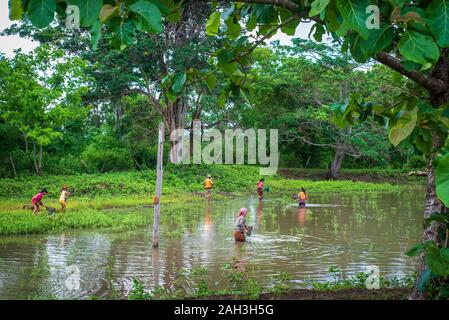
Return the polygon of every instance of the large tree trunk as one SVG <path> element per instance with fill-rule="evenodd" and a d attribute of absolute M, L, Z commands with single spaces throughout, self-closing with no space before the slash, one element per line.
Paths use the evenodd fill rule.
<path fill-rule="evenodd" d="M 169 124 L 168 131 L 169 129 L 168 135 L 170 136 L 171 132 L 177 129 L 185 129 L 186 105 L 183 99 L 179 99 L 168 106 L 165 115 L 165 121 Z M 173 153 L 169 152 L 170 161 L 173 163 L 178 163 L 179 157 L 178 153 Z M 170 139 L 170 151 L 173 150 L 177 142 Z"/>
<path fill-rule="evenodd" d="M 425 201 L 424 219 L 426 219 L 433 213 L 444 213 L 447 209 L 442 202 L 438 198 L 436 194 L 435 176 L 435 172 L 433 163 L 434 155 L 432 155 L 429 160 L 427 168 L 426 196 Z M 418 286 L 419 280 L 426 267 L 424 260 L 424 255 L 419 256 L 419 263 L 417 275 L 413 291 L 410 298 L 415 300 L 420 299 L 424 299 L 427 297 L 426 293 L 423 293 L 418 290 Z M 441 240 L 438 235 L 439 223 L 433 222 L 431 225 L 423 230 L 422 238 L 422 242 L 431 241 L 440 242 Z M 434 135 L 433 142 L 435 148 L 439 148 L 443 143 L 438 135 Z"/>
<path fill-rule="evenodd" d="M 333 180 L 338 178 L 339 173 L 343 159 L 344 159 L 345 153 L 343 146 L 341 144 L 337 144 L 337 149 L 336 147 L 335 152 L 334 159 L 329 170 L 328 175 L 327 174 L 328 178 Z"/>

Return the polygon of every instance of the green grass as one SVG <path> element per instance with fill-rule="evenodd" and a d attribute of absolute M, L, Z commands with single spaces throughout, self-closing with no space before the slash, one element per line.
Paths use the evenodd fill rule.
<path fill-rule="evenodd" d="M 31 212 L 15 211 L 4 213 L 0 213 L 0 235 L 7 235 L 30 234 L 59 232 L 70 229 L 75 229 L 96 228 L 103 229 L 105 228 L 118 231 L 135 228 L 149 223 L 150 214 L 141 212 L 110 212 L 88 209 L 88 210 L 68 212 L 63 214 L 58 214 L 55 216 L 50 216 L 45 214 L 35 215 Z"/>
<path fill-rule="evenodd" d="M 84 174 L 69 176 L 45 176 L 39 177 L 31 176 L 0 180 L 0 198 L 31 198 L 40 188 L 47 187 L 50 193 L 50 198 L 58 198 L 61 186 L 65 184 L 76 188 L 77 192 L 76 196 L 92 198 L 99 197 L 105 198 L 120 197 L 132 195 L 133 197 L 151 195 L 155 189 L 155 171 L 140 171 L 99 174 Z M 257 182 L 260 178 L 258 168 L 254 166 L 234 165 L 213 165 L 205 166 L 185 165 L 175 166 L 171 165 L 164 169 L 163 194 L 177 194 L 197 192 L 203 192 L 202 184 L 206 174 L 211 174 L 214 181 L 214 192 L 235 192 L 244 193 L 255 192 Z M 295 192 L 302 186 L 315 193 L 319 192 L 372 191 L 386 191 L 398 189 L 390 183 L 375 183 L 344 181 L 318 181 L 285 179 L 278 175 L 265 177 L 266 185 L 270 186 L 270 191 L 278 193 Z"/>
<path fill-rule="evenodd" d="M 0 235 L 44 233 L 61 231 L 69 229 L 94 228 L 117 230 L 134 228 L 148 224 L 148 217 L 139 213 L 143 210 L 130 211 L 125 209 L 152 206 L 152 196 L 154 191 L 155 177 L 154 171 L 133 172 L 64 176 L 21 177 L 17 179 L 0 179 Z M 235 165 L 216 165 L 214 166 L 169 166 L 165 168 L 163 194 L 161 201 L 165 209 L 183 212 L 187 203 L 203 203 L 203 180 L 206 174 L 211 174 L 214 181 L 214 200 L 226 199 L 231 195 L 241 195 L 254 194 L 257 182 L 260 178 L 258 168 L 253 166 Z M 399 191 L 400 186 L 387 183 L 375 183 L 344 181 L 320 181 L 285 179 L 278 175 L 266 177 L 266 185 L 270 187 L 270 196 L 287 197 L 297 193 L 300 187 L 305 187 L 310 195 L 318 193 Z M 35 217 L 30 210 L 21 210 L 23 204 L 29 204 L 31 198 L 42 187 L 47 187 L 50 193 L 43 199 L 47 205 L 59 208 L 58 198 L 60 188 L 64 183 L 76 188 L 77 192 L 75 196 L 69 199 L 67 212 L 63 214 L 58 213 L 55 217 L 47 216 L 45 212 Z M 104 210 L 104 209 L 120 208 L 121 210 Z"/>

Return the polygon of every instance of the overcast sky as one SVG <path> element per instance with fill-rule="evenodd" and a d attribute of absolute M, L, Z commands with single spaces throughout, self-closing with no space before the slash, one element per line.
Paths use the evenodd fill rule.
<path fill-rule="evenodd" d="M 0 37 L 0 52 L 4 53 L 6 57 L 12 57 L 14 53 L 12 52 L 16 49 L 20 48 L 26 53 L 33 50 L 38 44 L 29 40 L 21 38 L 18 36 L 12 36 L 8 37 Z M 7 28 L 14 23 L 9 20 L 8 13 L 9 12 L 8 5 L 8 0 L 0 0 L 0 32 Z M 301 23 L 296 31 L 295 37 L 307 38 L 311 28 L 311 24 L 307 24 Z M 281 44 L 290 44 L 290 39 L 293 37 L 286 36 L 280 32 L 276 35 L 269 41 L 280 40 Z"/>

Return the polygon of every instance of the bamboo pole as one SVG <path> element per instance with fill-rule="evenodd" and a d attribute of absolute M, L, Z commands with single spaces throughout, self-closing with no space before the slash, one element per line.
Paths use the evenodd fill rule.
<path fill-rule="evenodd" d="M 156 194 L 154 200 L 154 211 L 153 234 L 153 242 L 152 244 L 153 248 L 157 248 L 159 243 L 159 232 L 160 210 L 160 200 L 162 188 L 163 168 L 163 158 L 164 136 L 164 123 L 162 122 L 159 124 L 158 141 L 157 169 L 156 188 Z"/>

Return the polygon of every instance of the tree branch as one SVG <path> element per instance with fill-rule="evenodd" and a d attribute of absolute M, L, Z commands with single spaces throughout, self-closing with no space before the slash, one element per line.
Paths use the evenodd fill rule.
<path fill-rule="evenodd" d="M 296 11 L 299 7 L 297 4 L 288 0 L 228 0 L 222 2 L 240 2 L 251 3 L 266 4 L 270 4 L 278 6 L 287 9 L 291 11 Z"/>
<path fill-rule="evenodd" d="M 380 52 L 376 54 L 375 59 L 379 62 L 396 71 L 412 80 L 432 92 L 442 92 L 446 90 L 446 88 L 443 81 L 433 78 L 427 76 L 415 71 L 409 71 L 401 64 L 400 60 L 392 56 L 385 52 Z"/>

